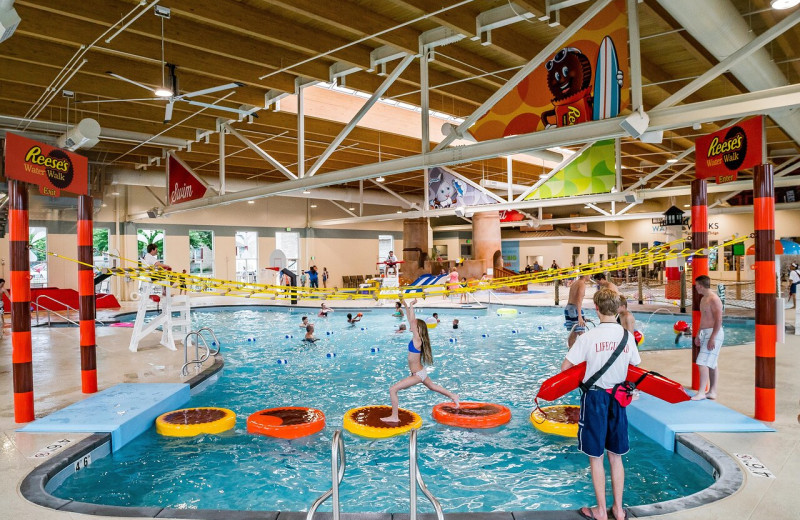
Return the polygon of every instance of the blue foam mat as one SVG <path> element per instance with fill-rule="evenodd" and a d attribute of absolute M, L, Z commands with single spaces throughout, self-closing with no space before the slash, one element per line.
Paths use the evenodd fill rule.
<path fill-rule="evenodd" d="M 694 401 L 672 404 L 644 393 L 640 393 L 640 398 L 632 403 L 627 409 L 629 423 L 669 451 L 675 451 L 675 433 L 700 432 L 771 432 L 775 430 L 761 422 L 730 409 L 712 400 Z"/>
<path fill-rule="evenodd" d="M 152 427 L 155 419 L 163 413 L 179 408 L 188 402 L 191 396 L 189 384 L 155 383 L 125 383 L 113 386 L 22 427 L 17 431 L 26 432 L 106 432 L 112 434 L 112 450 L 116 451 L 140 434 Z"/>

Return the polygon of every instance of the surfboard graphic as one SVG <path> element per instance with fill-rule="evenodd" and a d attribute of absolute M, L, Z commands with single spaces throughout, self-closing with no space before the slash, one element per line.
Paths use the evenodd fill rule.
<path fill-rule="evenodd" d="M 601 42 L 596 65 L 593 94 L 594 99 L 593 114 L 593 121 L 618 116 L 620 109 L 620 95 L 621 87 L 617 81 L 619 66 L 616 49 L 611 38 L 607 35 Z"/>

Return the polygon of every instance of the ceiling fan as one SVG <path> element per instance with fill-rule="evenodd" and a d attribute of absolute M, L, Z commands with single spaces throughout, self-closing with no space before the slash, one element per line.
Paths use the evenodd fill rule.
<path fill-rule="evenodd" d="M 178 81 L 176 73 L 176 65 L 167 62 L 165 66 L 169 71 L 169 87 L 164 81 L 161 86 L 153 88 L 110 71 L 105 73 L 110 76 L 137 86 L 153 93 L 155 97 L 114 100 L 87 100 L 80 103 L 95 103 L 141 101 L 166 101 L 164 123 L 171 122 L 174 102 L 183 102 L 197 106 L 235 113 L 241 116 L 254 115 L 251 110 L 245 110 L 197 101 L 190 99 L 199 96 L 206 95 L 221 91 L 244 86 L 241 82 L 233 82 L 217 86 L 186 93 L 180 93 L 178 86 Z"/>
<path fill-rule="evenodd" d="M 160 85 L 154 88 L 110 71 L 105 72 L 110 76 L 142 88 L 152 93 L 156 97 L 146 98 L 124 99 L 90 100 L 80 101 L 76 103 L 101 103 L 139 101 L 166 101 L 164 123 L 170 123 L 175 102 L 183 102 L 197 106 L 235 113 L 241 117 L 248 116 L 255 116 L 256 108 L 250 107 L 243 109 L 231 108 L 215 104 L 210 104 L 192 100 L 191 98 L 243 86 L 245 84 L 238 82 L 234 82 L 186 93 L 180 93 L 176 71 L 177 65 L 165 62 L 164 53 L 164 20 L 169 18 L 169 8 L 163 8 L 159 10 L 157 5 L 155 14 L 161 18 L 161 54 L 162 76 Z M 169 84 L 166 82 L 165 69 L 169 69 Z"/>

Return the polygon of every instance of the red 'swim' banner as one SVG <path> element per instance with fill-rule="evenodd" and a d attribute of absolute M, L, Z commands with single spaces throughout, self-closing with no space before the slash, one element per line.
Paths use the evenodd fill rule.
<path fill-rule="evenodd" d="M 761 163 L 763 159 L 763 116 L 757 116 L 711 134 L 696 139 L 695 162 L 696 178 L 700 179 L 712 177 L 716 177 L 718 183 L 730 182 L 736 180 L 738 172 L 752 167 Z"/>
<path fill-rule="evenodd" d="M 168 156 L 167 169 L 167 192 L 169 204 L 171 205 L 202 198 L 207 190 L 206 186 L 200 181 L 192 170 L 175 156 L 171 154 Z"/>
<path fill-rule="evenodd" d="M 21 136 L 7 132 L 5 150 L 5 173 L 8 178 L 38 185 L 42 194 L 55 197 L 59 196 L 61 190 L 80 195 L 88 195 L 88 161 L 86 157 Z"/>

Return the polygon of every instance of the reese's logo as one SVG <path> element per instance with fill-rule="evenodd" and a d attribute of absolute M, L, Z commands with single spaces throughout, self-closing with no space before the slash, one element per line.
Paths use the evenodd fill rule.
<path fill-rule="evenodd" d="M 740 126 L 733 126 L 726 134 L 724 140 L 720 141 L 718 137 L 714 137 L 709 145 L 707 156 L 711 164 L 718 164 L 720 158 L 727 168 L 732 171 L 738 171 L 740 167 L 743 163 L 747 154 L 747 137 L 745 132 Z"/>
<path fill-rule="evenodd" d="M 44 167 L 47 178 L 55 187 L 62 189 L 69 187 L 72 182 L 74 174 L 73 165 L 67 153 L 59 149 L 53 149 L 45 156 L 39 146 L 33 146 L 27 151 L 24 162 L 41 167 Z"/>

